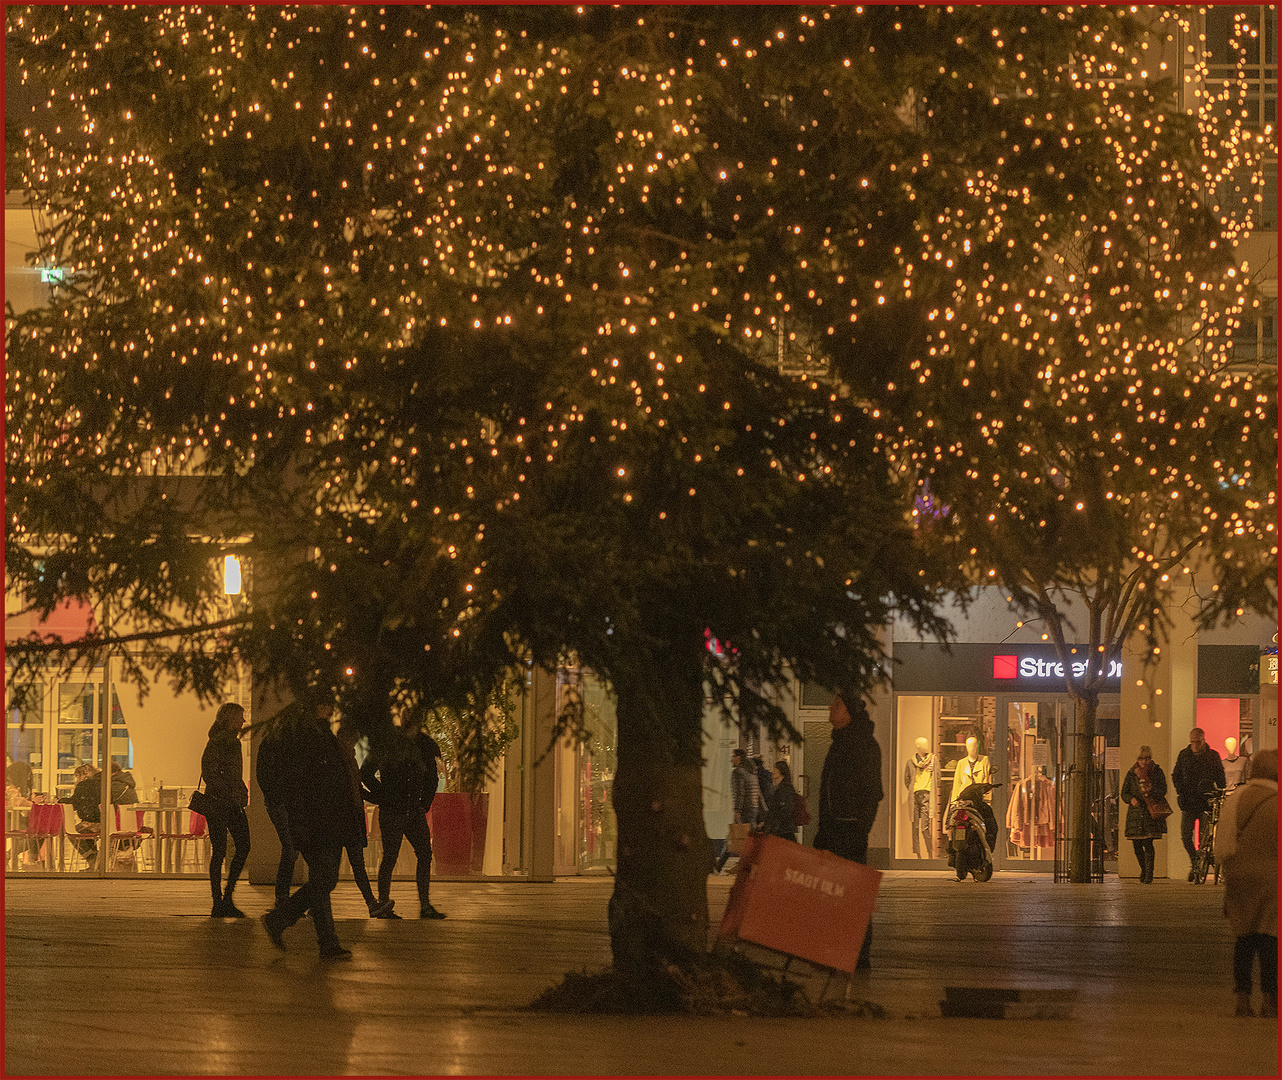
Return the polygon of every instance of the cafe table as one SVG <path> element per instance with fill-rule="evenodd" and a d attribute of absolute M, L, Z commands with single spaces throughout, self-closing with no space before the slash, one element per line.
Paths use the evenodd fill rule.
<path fill-rule="evenodd" d="M 162 838 L 177 832 L 181 823 L 182 808 L 174 805 L 163 806 L 157 803 L 134 803 L 119 805 L 120 812 L 138 811 L 138 823 L 152 829 L 151 841 L 153 854 L 152 865 L 154 870 L 164 873 L 172 873 L 173 855 L 173 842 Z M 122 824 L 122 831 L 133 831 L 125 828 Z"/>
<path fill-rule="evenodd" d="M 17 871 L 20 867 L 22 852 L 27 849 L 27 838 L 31 801 L 22 798 L 6 801 L 6 837 L 9 843 L 9 863 L 10 869 Z"/>

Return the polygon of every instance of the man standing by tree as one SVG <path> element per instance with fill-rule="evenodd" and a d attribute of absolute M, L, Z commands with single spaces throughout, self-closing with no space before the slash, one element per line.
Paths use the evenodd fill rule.
<path fill-rule="evenodd" d="M 759 784 L 755 769 L 743 750 L 736 747 L 732 752 L 732 763 L 731 786 L 734 823 L 756 825 L 762 803 Z M 728 845 L 717 861 L 716 872 L 720 873 L 731 853 Z"/>
<path fill-rule="evenodd" d="M 1179 752 L 1172 774 L 1172 780 L 1176 790 L 1178 804 L 1181 810 L 1181 837 L 1192 864 L 1196 862 L 1196 848 L 1193 841 L 1194 821 L 1201 820 L 1200 840 L 1209 826 L 1210 805 L 1209 796 L 1215 787 L 1225 788 L 1225 771 L 1218 753 L 1206 744 L 1204 732 L 1200 727 L 1191 728 L 1189 745 Z M 1195 881 L 1195 871 L 1191 866 L 1188 877 L 1189 882 Z"/>
<path fill-rule="evenodd" d="M 881 773 L 881 750 L 874 736 L 873 723 L 862 703 L 857 698 L 853 717 L 840 694 L 831 703 L 829 717 L 833 730 L 832 741 L 824 762 L 820 784 L 818 829 L 813 846 L 862 864 L 867 862 L 868 837 L 884 792 Z M 869 924 L 857 963 L 857 969 L 870 969 L 871 924 Z"/>

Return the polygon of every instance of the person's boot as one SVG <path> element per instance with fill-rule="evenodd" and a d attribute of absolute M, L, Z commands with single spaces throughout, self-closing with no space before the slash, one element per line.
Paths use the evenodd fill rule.
<path fill-rule="evenodd" d="M 281 922 L 277 912 L 274 907 L 261 917 L 261 922 L 273 945 L 281 951 L 285 951 L 286 947 L 283 938 L 283 933 L 286 928 Z"/>
<path fill-rule="evenodd" d="M 232 898 L 235 883 L 228 883 L 222 899 L 223 907 L 222 917 L 237 918 L 246 918 L 245 913 L 236 907 Z"/>
<path fill-rule="evenodd" d="M 1236 1000 L 1235 1017 L 1250 1017 L 1255 1015 L 1251 1003 L 1251 993 L 1238 992 L 1235 994 Z M 1276 1000 L 1274 1007 L 1276 1015 Z"/>
<path fill-rule="evenodd" d="M 226 905 L 221 892 L 214 892 L 211 913 L 211 918 L 220 918 L 227 917 Z"/>
<path fill-rule="evenodd" d="M 378 901 L 377 905 L 371 911 L 371 917 L 381 919 L 399 920 L 403 918 L 393 911 L 395 900 L 390 899 Z"/>
<path fill-rule="evenodd" d="M 1269 1018 L 1277 1019 L 1277 995 L 1276 991 L 1272 992 L 1265 991 L 1263 995 L 1262 1007 L 1259 1016 Z"/>
<path fill-rule="evenodd" d="M 1154 878 L 1155 856 L 1155 851 L 1146 851 L 1145 854 L 1143 871 L 1141 877 L 1141 883 L 1152 883 Z"/>

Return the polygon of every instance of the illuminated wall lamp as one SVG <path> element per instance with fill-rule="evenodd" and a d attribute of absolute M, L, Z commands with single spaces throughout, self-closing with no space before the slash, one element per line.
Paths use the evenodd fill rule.
<path fill-rule="evenodd" d="M 242 590 L 241 566 L 237 556 L 228 554 L 224 557 L 223 566 L 223 590 L 226 595 L 239 595 Z"/>

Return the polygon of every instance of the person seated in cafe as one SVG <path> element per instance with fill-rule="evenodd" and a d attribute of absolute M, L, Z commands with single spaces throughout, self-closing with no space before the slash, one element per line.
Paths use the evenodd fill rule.
<path fill-rule="evenodd" d="M 117 762 L 113 761 L 111 767 L 112 776 L 111 789 L 111 802 L 117 805 L 135 803 L 139 801 L 136 788 L 136 782 L 131 772 L 125 769 Z"/>
<path fill-rule="evenodd" d="M 77 782 L 69 799 L 61 799 L 60 802 L 70 802 L 80 820 L 80 832 L 99 833 L 101 829 L 101 771 L 90 763 L 78 767 L 74 774 Z M 134 803 L 138 801 L 134 778 L 116 762 L 112 762 L 111 805 Z M 96 842 L 92 840 L 77 841 L 78 850 L 88 859 L 95 858 L 97 851 Z M 135 837 L 130 843 L 131 848 L 141 846 L 141 837 Z M 151 832 L 149 826 L 139 832 Z"/>
<path fill-rule="evenodd" d="M 33 786 L 33 770 L 29 763 L 15 760 L 12 755 L 7 753 L 5 775 L 7 788 L 11 785 L 16 788 L 18 796 L 27 800 L 31 797 Z"/>
<path fill-rule="evenodd" d="M 75 784 L 70 795 L 59 798 L 58 803 L 70 803 L 79 821 L 78 828 L 81 833 L 98 833 L 100 829 L 101 785 L 98 768 L 86 763 L 77 767 L 73 774 Z M 86 839 L 74 842 L 78 850 L 87 860 L 92 860 L 97 854 L 96 840 Z"/>

